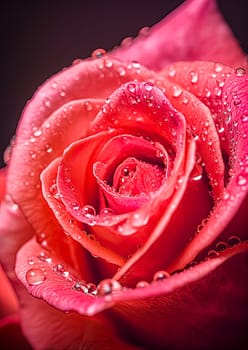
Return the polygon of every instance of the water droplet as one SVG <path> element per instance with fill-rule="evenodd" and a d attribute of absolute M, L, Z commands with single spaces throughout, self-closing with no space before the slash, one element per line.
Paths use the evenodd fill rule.
<path fill-rule="evenodd" d="M 98 284 L 97 289 L 98 294 L 103 295 L 107 295 L 117 291 L 120 291 L 122 288 L 121 284 L 117 281 L 113 279 L 105 279 Z"/>
<path fill-rule="evenodd" d="M 219 256 L 219 252 L 218 252 L 214 250 L 210 250 L 207 255 L 209 259 L 210 258 L 214 258 Z"/>
<path fill-rule="evenodd" d="M 98 59 L 102 57 L 106 54 L 106 50 L 102 49 L 103 48 L 99 48 L 97 49 L 96 49 L 92 52 L 91 57 L 94 59 Z"/>
<path fill-rule="evenodd" d="M 181 88 L 177 86 L 173 86 L 172 89 L 172 96 L 175 97 L 179 97 L 182 93 L 182 89 Z"/>
<path fill-rule="evenodd" d="M 51 103 L 49 99 L 47 98 L 45 98 L 43 102 L 44 106 L 48 108 L 51 107 Z"/>
<path fill-rule="evenodd" d="M 30 265 L 34 265 L 35 261 L 34 263 L 34 258 L 33 257 L 29 257 L 27 260 L 27 263 Z"/>
<path fill-rule="evenodd" d="M 94 295 L 98 294 L 97 293 L 97 288 L 95 284 L 93 283 L 87 283 L 88 293 Z"/>
<path fill-rule="evenodd" d="M 182 101 L 184 104 L 188 104 L 189 100 L 188 97 L 184 96 L 183 99 L 183 101 Z"/>
<path fill-rule="evenodd" d="M 163 151 L 159 149 L 157 149 L 155 153 L 156 157 L 159 158 L 163 158 L 165 156 Z"/>
<path fill-rule="evenodd" d="M 81 213 L 87 222 L 87 224 L 94 226 L 96 222 L 96 212 L 94 207 L 89 205 L 82 206 Z"/>
<path fill-rule="evenodd" d="M 227 247 L 227 243 L 223 242 L 218 242 L 216 245 L 216 251 L 221 252 L 219 251 L 224 251 Z"/>
<path fill-rule="evenodd" d="M 198 73 L 193 71 L 191 73 L 190 71 L 191 79 L 191 83 L 194 84 L 198 82 L 199 76 L 198 78 Z"/>
<path fill-rule="evenodd" d="M 136 284 L 136 288 L 144 288 L 150 285 L 149 284 L 147 281 L 140 281 Z"/>
<path fill-rule="evenodd" d="M 113 65 L 113 61 L 110 59 L 106 59 L 104 63 L 105 63 L 105 67 L 107 68 L 111 68 Z"/>
<path fill-rule="evenodd" d="M 8 194 L 6 194 L 4 198 L 4 200 L 7 206 L 12 212 L 16 212 L 17 211 L 19 207 L 17 203 L 15 203 L 11 196 Z"/>
<path fill-rule="evenodd" d="M 242 76 L 246 74 L 246 70 L 244 68 L 240 67 L 239 67 L 235 69 L 235 74 L 238 76 Z"/>
<path fill-rule="evenodd" d="M 93 106 L 91 102 L 89 101 L 85 101 L 84 103 L 84 107 L 86 111 L 91 111 L 93 108 Z"/>
<path fill-rule="evenodd" d="M 84 293 L 88 293 L 88 289 L 87 284 L 85 281 L 78 281 L 72 286 L 72 290 L 73 289 L 77 291 L 83 292 Z"/>
<path fill-rule="evenodd" d="M 129 83 L 127 86 L 128 91 L 132 93 L 134 93 L 136 88 L 136 85 L 133 83 Z"/>
<path fill-rule="evenodd" d="M 53 89 L 56 89 L 58 86 L 57 82 L 55 80 L 51 85 Z"/>
<path fill-rule="evenodd" d="M 227 243 L 229 247 L 231 247 L 240 243 L 241 241 L 239 237 L 234 235 L 232 236 L 231 236 L 227 239 Z"/>
<path fill-rule="evenodd" d="M 44 148 L 46 153 L 52 153 L 53 149 L 50 144 L 46 144 Z"/>
<path fill-rule="evenodd" d="M 31 269 L 27 271 L 26 275 L 26 279 L 30 286 L 31 285 L 40 285 L 44 280 L 45 282 L 46 277 L 44 271 L 41 271 L 43 270 L 36 268 L 38 269 Z"/>
<path fill-rule="evenodd" d="M 153 87 L 154 87 L 153 83 L 149 82 L 145 82 L 144 85 L 145 90 L 149 92 L 152 91 Z"/>
<path fill-rule="evenodd" d="M 169 77 L 173 78 L 174 76 L 175 78 L 176 72 L 176 71 L 174 67 L 172 66 L 170 67 L 169 68 L 169 72 L 168 73 Z"/>
<path fill-rule="evenodd" d="M 146 214 L 148 213 L 142 212 L 135 212 L 130 218 L 130 222 L 133 227 L 141 227 L 147 224 L 147 223 L 149 219 L 149 215 Z"/>
<path fill-rule="evenodd" d="M 218 97 L 220 97 L 222 95 L 222 91 L 221 88 L 217 87 L 215 87 L 214 90 L 215 95 Z"/>
<path fill-rule="evenodd" d="M 160 270 L 162 271 L 160 271 L 156 272 L 153 277 L 153 281 L 158 282 L 156 281 L 161 281 L 166 279 L 171 276 L 170 275 L 167 271 Z"/>
<path fill-rule="evenodd" d="M 248 120 L 248 115 L 245 114 L 241 116 L 242 123 L 243 122 L 247 122 Z"/>
<path fill-rule="evenodd" d="M 125 76 L 126 75 L 126 71 L 124 67 L 120 67 L 116 70 L 118 71 L 120 76 Z"/>
<path fill-rule="evenodd" d="M 243 175 L 238 175 L 237 178 L 237 183 L 239 186 L 243 186 L 247 184 L 247 177 Z"/>
<path fill-rule="evenodd" d="M 217 72 L 221 72 L 223 69 L 223 65 L 222 65 L 218 63 L 216 63 L 215 66 L 215 71 Z"/>
<path fill-rule="evenodd" d="M 33 135 L 34 137 L 38 137 L 42 135 L 42 130 L 38 129 L 34 131 Z"/>
<path fill-rule="evenodd" d="M 52 263 L 52 259 L 46 252 L 42 251 L 42 253 L 41 251 L 38 257 L 41 261 L 44 261 L 50 264 Z"/>

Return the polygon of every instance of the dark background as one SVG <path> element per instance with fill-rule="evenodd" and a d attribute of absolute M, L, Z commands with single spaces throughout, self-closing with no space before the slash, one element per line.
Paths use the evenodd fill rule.
<path fill-rule="evenodd" d="M 0 87 L 1 91 L 0 108 L 0 162 L 3 166 L 2 157 L 3 151 L 9 143 L 10 138 L 14 135 L 17 122 L 25 103 L 32 95 L 38 86 L 46 79 L 64 67 L 70 65 L 74 59 L 88 57 L 94 49 L 99 48 L 111 49 L 127 36 L 136 36 L 140 28 L 153 25 L 160 20 L 173 9 L 183 2 L 179 0 L 119 1 L 72 1 L 56 0 L 27 2 L 21 1 L 5 1 L 0 5 L 1 45 L 1 79 Z M 244 50 L 248 53 L 248 6 L 246 0 L 218 0 L 220 9 L 239 41 Z"/>

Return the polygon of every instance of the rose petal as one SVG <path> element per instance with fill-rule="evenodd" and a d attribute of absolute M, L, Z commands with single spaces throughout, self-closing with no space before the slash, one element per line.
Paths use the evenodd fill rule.
<path fill-rule="evenodd" d="M 58 158 L 51 163 L 43 172 L 41 176 L 43 193 L 44 197 L 47 201 L 50 207 L 53 211 L 55 216 L 56 217 L 52 216 L 54 224 L 57 226 L 61 226 L 63 229 L 62 236 L 66 231 L 66 234 L 85 248 L 92 254 L 95 256 L 98 256 L 114 264 L 121 265 L 125 262 L 124 258 L 117 253 L 105 247 L 100 245 L 98 241 L 92 240 L 91 236 L 86 233 L 78 224 L 73 218 L 66 210 L 65 206 L 53 196 L 51 194 L 50 189 L 53 184 L 57 176 L 58 167 L 62 159 Z"/>
<path fill-rule="evenodd" d="M 217 7 L 215 0 L 188 0 L 170 15 L 154 26 L 146 36 L 138 36 L 129 47 L 124 45 L 112 51 L 112 56 L 118 58 L 123 61 L 135 60 L 152 69 L 158 70 L 162 68 L 167 64 L 174 61 L 199 60 L 219 61 L 231 65 L 235 65 L 244 64 L 245 60 L 244 55 L 230 29 L 224 21 Z"/>
<path fill-rule="evenodd" d="M 230 158 L 229 163 L 231 174 L 224 193 L 221 197 L 221 201 L 218 202 L 209 217 L 201 232 L 189 243 L 181 257 L 171 268 L 180 268 L 192 260 L 201 249 L 212 243 L 225 228 L 237 212 L 241 204 L 245 198 L 248 190 L 247 159 L 246 155 L 248 147 L 247 139 L 244 136 L 248 135 L 248 123 L 246 123 L 246 117 L 248 114 L 248 79 L 245 70 L 242 68 L 235 70 L 220 64 L 196 62 L 192 64 L 178 63 L 172 66 L 176 73 L 171 79 L 177 82 L 180 80 L 181 86 L 192 92 L 208 105 L 213 115 L 218 129 L 225 135 L 224 142 L 225 149 Z M 192 84 L 192 72 L 198 75 L 198 80 Z M 163 72 L 168 74 L 170 68 L 166 68 Z"/>
<path fill-rule="evenodd" d="M 123 82 L 135 79 L 139 80 L 151 75 L 145 69 L 131 64 L 127 65 L 112 59 L 107 56 L 96 60 L 85 60 L 57 74 L 42 85 L 24 110 L 18 129 L 16 143 L 12 150 L 7 183 L 7 191 L 21 207 L 25 215 L 39 233 L 44 229 L 39 225 L 50 215 L 42 198 L 39 186 L 39 175 L 42 169 L 60 154 L 65 147 L 87 134 L 87 127 L 99 109 L 102 98 L 105 98 Z M 16 168 L 21 170 L 16 172 Z"/>
<path fill-rule="evenodd" d="M 226 255 L 211 259 L 163 281 L 158 282 L 143 288 L 127 291 L 125 295 L 113 296 L 113 300 L 120 301 L 114 308 L 120 317 L 121 323 L 127 333 L 132 335 L 139 345 L 154 348 L 185 349 L 185 344 L 188 349 L 227 349 L 231 348 L 246 349 L 247 339 L 246 325 L 248 321 L 247 312 L 247 290 L 246 283 L 247 277 L 248 257 L 247 248 L 238 246 L 232 251 L 226 251 Z M 139 299 L 133 301 L 128 301 L 133 293 Z M 247 251 L 241 253 L 243 248 Z"/>
<path fill-rule="evenodd" d="M 179 274 L 175 274 L 166 280 L 160 283 L 154 283 L 145 288 L 128 289 L 124 289 L 106 296 L 96 295 L 86 292 L 76 290 L 76 282 L 80 281 L 73 270 L 72 273 L 66 265 L 62 273 L 58 266 L 62 261 L 57 261 L 56 256 L 51 256 L 52 260 L 42 261 L 38 258 L 41 249 L 39 245 L 32 239 L 21 248 L 17 255 L 16 272 L 18 277 L 33 296 L 44 299 L 50 304 L 63 311 L 75 311 L 83 315 L 93 315 L 106 308 L 113 306 L 116 302 L 120 302 L 158 296 L 167 295 L 179 288 L 187 285 L 192 282 L 197 281 L 215 269 L 237 253 L 244 251 L 248 249 L 247 242 L 231 248 L 227 249 L 216 257 L 208 260 L 198 265 Z M 30 279 L 30 271 L 34 271 L 39 275 L 36 279 Z M 31 254 L 33 257 L 33 262 L 32 267 L 29 263 Z M 240 268 L 245 266 L 241 263 Z"/>
<path fill-rule="evenodd" d="M 32 297 L 25 289 L 19 286 L 19 297 L 22 301 L 22 311 L 21 318 L 23 331 L 25 335 L 34 349 L 51 349 L 58 350 L 65 349 L 76 350 L 82 348 L 92 349 L 99 347 L 106 350 L 110 348 L 117 349 L 124 349 L 136 350 L 140 349 L 127 343 L 127 339 L 122 336 L 116 326 L 110 322 L 108 318 L 102 314 L 96 317 L 84 317 L 75 313 L 63 312 L 52 307 L 43 301 Z M 40 327 L 46 326 L 46 335 L 41 337 Z"/>

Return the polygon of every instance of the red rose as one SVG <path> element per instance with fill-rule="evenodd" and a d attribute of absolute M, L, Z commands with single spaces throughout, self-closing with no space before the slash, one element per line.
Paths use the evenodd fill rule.
<path fill-rule="evenodd" d="M 1 207 L 1 262 L 11 278 L 20 302 L 20 319 L 24 334 L 34 349 L 161 349 L 207 349 L 215 347 L 240 347 L 245 337 L 247 294 L 245 283 L 247 272 L 247 221 L 246 217 L 248 180 L 247 134 L 248 130 L 248 80 L 244 64 L 244 56 L 219 14 L 214 1 L 200 1 L 192 0 L 187 2 L 170 17 L 153 28 L 148 36 L 141 36 L 130 46 L 122 46 L 109 54 L 97 49 L 91 58 L 77 61 L 70 67 L 52 77 L 40 87 L 23 112 L 8 164 L 5 191 L 5 175 L 1 175 L 1 193 L 5 194 Z M 197 28 L 198 35 L 191 40 L 186 40 Z"/>

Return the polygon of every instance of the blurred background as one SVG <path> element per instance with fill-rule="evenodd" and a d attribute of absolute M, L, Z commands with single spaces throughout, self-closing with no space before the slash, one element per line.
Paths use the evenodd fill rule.
<path fill-rule="evenodd" d="M 120 43 L 123 38 L 130 36 L 134 37 L 142 27 L 153 25 L 184 1 L 174 0 L 134 1 L 129 0 L 121 1 L 69 1 L 62 0 L 58 1 L 30 1 L 3 1 L 0 6 L 1 44 L 0 87 L 1 91 L 0 110 L 0 163 L 3 167 L 2 154 L 15 132 L 16 126 L 22 110 L 26 102 L 32 95 L 40 84 L 47 78 L 71 63 L 75 58 L 84 58 L 90 56 L 93 50 L 97 48 L 102 48 L 109 50 Z M 248 53 L 248 27 L 247 23 L 248 11 L 247 0 L 219 0 L 218 3 L 221 11 L 229 24 L 244 50 Z"/>

